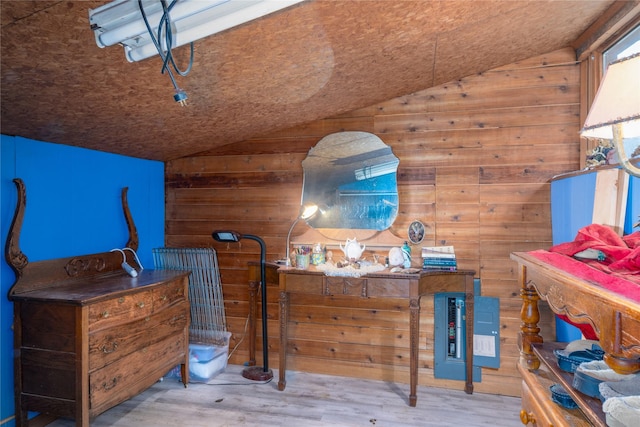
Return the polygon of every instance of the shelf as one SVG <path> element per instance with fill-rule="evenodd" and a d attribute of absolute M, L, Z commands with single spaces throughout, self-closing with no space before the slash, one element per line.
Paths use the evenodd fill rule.
<path fill-rule="evenodd" d="M 535 354 L 557 379 L 558 383 L 561 384 L 577 405 L 578 405 L 585 416 L 594 426 L 601 427 L 607 427 L 605 420 L 605 415 L 602 409 L 602 403 L 599 399 L 590 397 L 578 391 L 573 388 L 573 374 L 560 369 L 557 363 L 557 359 L 554 353 L 556 349 L 561 350 L 567 345 L 564 343 L 551 342 L 553 343 L 536 344 L 532 345 Z"/>

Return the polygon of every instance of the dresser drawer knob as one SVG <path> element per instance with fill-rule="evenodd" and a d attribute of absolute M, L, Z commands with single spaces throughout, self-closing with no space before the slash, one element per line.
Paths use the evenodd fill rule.
<path fill-rule="evenodd" d="M 104 312 L 103 311 L 101 315 L 104 319 L 105 318 L 109 317 L 109 311 L 105 311 Z"/>
<path fill-rule="evenodd" d="M 119 379 L 114 377 L 110 382 L 104 382 L 102 386 L 103 390 L 107 391 L 113 388 L 117 385 Z"/>
<path fill-rule="evenodd" d="M 164 295 L 159 299 L 164 302 L 165 301 L 169 298 L 168 297 L 167 295 Z"/>
<path fill-rule="evenodd" d="M 112 342 L 110 347 L 109 348 L 106 344 L 101 347 L 102 352 L 106 354 L 109 354 L 114 352 L 117 350 L 118 346 L 117 342 Z"/>
<path fill-rule="evenodd" d="M 534 412 L 528 412 L 524 409 L 523 408 L 520 412 L 520 419 L 522 423 L 522 424 L 526 425 L 530 423 L 531 424 L 535 425 L 536 423 L 535 417 L 533 413 Z"/>
<path fill-rule="evenodd" d="M 136 305 L 140 308 L 144 308 L 145 304 L 144 302 L 140 302 Z"/>
<path fill-rule="evenodd" d="M 120 304 L 123 304 L 125 300 L 125 298 L 124 297 L 120 297 L 118 300 L 119 305 Z"/>
<path fill-rule="evenodd" d="M 175 316 L 169 321 L 169 325 L 173 327 L 180 323 L 185 319 L 185 315 L 177 315 L 179 316 Z"/>

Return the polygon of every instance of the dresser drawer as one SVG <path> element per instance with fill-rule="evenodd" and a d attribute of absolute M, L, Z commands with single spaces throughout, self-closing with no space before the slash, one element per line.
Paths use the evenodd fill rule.
<path fill-rule="evenodd" d="M 179 302 L 185 301 L 187 298 L 186 294 L 187 290 L 188 279 L 185 276 L 185 278 L 173 281 L 159 287 L 153 290 L 153 308 L 154 312 L 158 312 L 166 307 Z"/>
<path fill-rule="evenodd" d="M 526 383 L 523 380 L 522 387 L 522 403 L 521 401 L 522 409 L 520 415 L 520 419 L 523 424 L 529 426 L 548 427 L 554 424 L 546 417 L 545 412 L 538 402 L 534 397 Z"/>
<path fill-rule="evenodd" d="M 168 337 L 183 333 L 189 322 L 189 306 L 185 299 L 152 316 L 148 316 L 134 321 L 99 330 L 89 335 L 89 371 L 92 372 L 134 352 L 143 350 L 151 345 Z"/>
<path fill-rule="evenodd" d="M 552 373 L 543 365 L 536 371 L 529 371 L 518 364 L 518 369 L 523 377 L 522 392 L 522 404 L 521 421 L 525 418 L 535 419 L 535 424 L 531 422 L 527 425 L 539 427 L 541 426 L 546 427 L 550 426 L 557 427 L 590 427 L 591 425 L 579 409 L 567 409 L 553 402 L 550 387 L 557 382 Z"/>
<path fill-rule="evenodd" d="M 154 343 L 117 360 L 110 364 L 89 374 L 89 385 L 90 407 L 92 413 L 99 413 L 105 408 L 110 407 L 135 395 L 157 381 L 173 367 L 180 363 L 184 362 L 188 347 L 186 333 L 179 333 Z"/>
<path fill-rule="evenodd" d="M 153 310 L 153 297 L 154 295 L 152 290 L 146 290 L 122 296 L 92 304 L 89 308 L 89 323 L 88 328 L 90 332 L 101 329 L 124 323 L 149 316 Z"/>

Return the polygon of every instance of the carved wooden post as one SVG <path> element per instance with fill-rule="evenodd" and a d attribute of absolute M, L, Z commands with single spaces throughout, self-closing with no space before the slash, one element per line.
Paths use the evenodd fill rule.
<path fill-rule="evenodd" d="M 518 346 L 520 350 L 520 363 L 530 370 L 535 370 L 539 368 L 540 362 L 533 352 L 531 345 L 534 343 L 543 343 L 543 338 L 539 335 L 540 329 L 538 326 L 540 315 L 538 307 L 539 296 L 533 285 L 527 284 L 526 273 L 526 267 L 522 265 L 519 274 L 519 279 L 521 286 L 521 290 L 520 294 L 523 302 L 521 310 L 521 331 L 518 337 Z"/>

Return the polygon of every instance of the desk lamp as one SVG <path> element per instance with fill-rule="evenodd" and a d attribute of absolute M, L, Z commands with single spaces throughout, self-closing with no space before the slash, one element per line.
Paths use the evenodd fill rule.
<path fill-rule="evenodd" d="M 315 215 L 319 209 L 317 205 L 313 204 L 306 204 L 301 206 L 300 213 L 292 224 L 289 230 L 287 237 L 286 255 L 285 262 L 285 266 L 291 266 L 290 251 L 290 237 L 293 230 L 296 225 L 300 219 L 307 221 Z"/>
<path fill-rule="evenodd" d="M 584 124 L 581 135 L 587 138 L 595 138 L 612 140 L 622 167 L 630 174 L 640 178 L 640 168 L 636 162 L 632 162 L 627 154 L 627 147 L 631 147 L 632 156 L 640 151 L 640 53 L 612 62 L 607 69 Z"/>
<path fill-rule="evenodd" d="M 217 230 L 212 233 L 212 237 L 219 242 L 239 242 L 242 238 L 256 241 L 260 244 L 261 252 L 261 257 L 260 262 L 261 272 L 260 272 L 262 320 L 263 363 L 263 367 L 257 366 L 248 367 L 244 369 L 242 375 L 247 379 L 259 381 L 265 381 L 273 378 L 273 373 L 268 366 L 268 343 L 267 320 L 267 301 L 266 278 L 266 245 L 262 238 L 255 235 L 247 234 L 243 235 L 235 231 L 221 230 Z"/>

